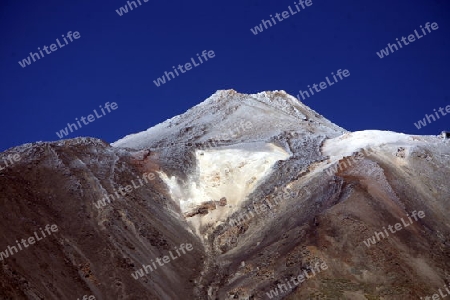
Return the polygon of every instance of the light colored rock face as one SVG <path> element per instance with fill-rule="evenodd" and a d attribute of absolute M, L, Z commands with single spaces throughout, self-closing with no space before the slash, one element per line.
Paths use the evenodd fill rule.
<path fill-rule="evenodd" d="M 282 91 L 245 95 L 230 91 L 219 91 L 204 102 L 186 112 L 146 131 L 126 137 L 110 146 L 96 139 L 80 139 L 20 146 L 0 155 L 19 153 L 23 159 L 0 173 L 1 234 L 0 252 L 20 237 L 29 237 L 40 225 L 57 224 L 60 229 L 55 237 L 0 262 L 0 299 L 71 299 L 93 294 L 98 299 L 180 299 L 231 299 L 269 299 L 268 293 L 286 283 L 286 291 L 277 290 L 278 299 L 416 299 L 437 293 L 450 279 L 450 223 L 447 216 L 450 211 L 450 140 L 429 136 L 412 136 L 391 132 L 371 130 L 351 133 L 333 124 Z M 193 244 L 193 250 L 137 280 L 130 274 L 183 243 Z M 146 173 L 153 173 L 155 177 L 139 187 L 122 194 L 118 191 Z M 305 272 L 310 275 L 313 269 L 316 273 L 297 287 L 290 279 Z M 116 192 L 118 198 L 96 208 L 97 201 Z M 398 223 L 404 228 L 393 233 L 388 228 Z M 319 271 L 314 266 L 324 262 L 328 268 Z M 385 233 L 386 237 L 374 238 L 375 232 Z M 416 217 L 419 211 L 423 212 L 424 218 Z"/>
<path fill-rule="evenodd" d="M 177 183 L 179 179 L 174 176 L 169 178 L 161 171 L 161 177 L 168 187 L 172 199 L 178 202 L 183 213 L 195 210 L 200 205 L 209 201 L 218 201 L 222 198 L 226 198 L 228 204 L 217 207 L 206 215 L 198 214 L 189 219 L 199 235 L 202 227 L 207 226 L 215 226 L 225 222 L 230 215 L 238 210 L 247 198 L 270 172 L 276 161 L 284 160 L 290 156 L 284 149 L 271 143 L 253 142 L 255 143 L 244 143 L 233 146 L 220 147 L 216 150 L 195 150 L 196 166 L 195 172 L 187 175 L 188 179 L 184 184 L 185 190 Z"/>

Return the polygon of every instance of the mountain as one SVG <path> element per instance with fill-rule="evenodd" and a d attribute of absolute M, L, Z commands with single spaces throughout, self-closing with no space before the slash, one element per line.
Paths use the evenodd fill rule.
<path fill-rule="evenodd" d="M 449 249 L 450 226 L 447 220 L 449 188 L 448 182 L 450 157 L 449 140 L 435 136 L 413 136 L 393 132 L 373 130 L 350 132 L 332 123 L 283 91 L 264 92 L 250 95 L 220 90 L 203 102 L 184 113 L 142 132 L 130 135 L 110 144 L 94 138 L 78 138 L 48 143 L 25 144 L 0 153 L 0 164 L 17 154 L 21 159 L 0 170 L 0 202 L 2 207 L 0 253 L 0 299 L 76 299 L 91 295 L 99 299 L 408 299 L 446 293 L 450 270 Z M 26 247 L 20 239 L 42 238 Z"/>

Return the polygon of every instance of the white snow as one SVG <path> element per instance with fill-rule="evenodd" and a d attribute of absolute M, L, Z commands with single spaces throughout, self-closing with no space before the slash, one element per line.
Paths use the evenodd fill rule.
<path fill-rule="evenodd" d="M 240 205 L 246 198 L 259 184 L 263 178 L 269 174 L 276 161 L 288 159 L 289 155 L 286 151 L 276 145 L 256 142 L 218 148 L 214 150 L 199 150 L 195 152 L 197 164 L 197 171 L 193 174 L 189 174 L 189 179 L 184 188 L 177 183 L 177 179 L 173 175 L 170 179 L 161 171 L 161 177 L 168 187 L 172 198 L 179 202 L 182 211 L 187 212 L 205 202 L 213 200 L 218 201 L 224 196 L 227 200 L 227 205 L 223 207 L 217 206 L 216 210 L 210 211 L 208 215 L 199 215 L 189 218 L 196 228 L 206 224 L 214 224 L 224 219 L 238 209 Z"/>
<path fill-rule="evenodd" d="M 354 152 L 358 151 L 359 149 L 370 148 L 370 147 L 375 149 L 387 144 L 398 145 L 410 145 L 414 140 L 412 136 L 396 132 L 375 130 L 367 130 L 363 131 L 351 132 L 335 138 L 326 140 L 322 148 L 323 154 L 325 155 L 329 155 L 331 160 L 334 161 L 338 160 L 346 156 L 350 156 Z"/>
<path fill-rule="evenodd" d="M 111 144 L 114 147 L 126 147 L 138 149 L 151 148 L 156 144 L 167 148 L 171 143 L 182 144 L 188 142 L 204 142 L 208 139 L 216 139 L 229 130 L 240 131 L 239 135 L 235 138 L 236 142 L 266 140 L 283 132 L 292 131 L 303 131 L 309 133 L 318 133 L 327 135 L 331 137 L 338 136 L 346 131 L 321 116 L 314 111 L 283 91 L 264 92 L 256 94 L 240 94 L 232 90 L 218 91 L 200 104 L 191 108 L 182 115 L 176 116 L 142 132 L 129 135 Z M 251 129 L 242 130 L 242 122 L 253 124 Z M 184 131 L 188 128 L 192 129 L 188 132 Z"/>

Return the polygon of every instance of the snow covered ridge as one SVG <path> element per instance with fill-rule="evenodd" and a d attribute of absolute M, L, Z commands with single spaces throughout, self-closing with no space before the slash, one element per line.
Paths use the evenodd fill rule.
<path fill-rule="evenodd" d="M 345 134 L 333 139 L 326 140 L 322 148 L 324 155 L 329 155 L 332 160 L 340 159 L 346 156 L 351 156 L 357 149 L 366 149 L 371 148 L 371 152 L 373 152 L 380 149 L 380 146 L 388 144 L 409 146 L 416 142 L 413 136 L 405 134 L 388 131 L 372 130 L 367 130 L 363 131 L 359 131 Z"/>
<path fill-rule="evenodd" d="M 369 188 L 376 189 L 384 194 L 386 199 L 390 199 L 400 207 L 406 209 L 404 205 L 387 179 L 384 169 L 380 167 L 377 163 L 367 158 L 371 156 L 391 164 L 397 165 L 399 168 L 406 167 L 410 168 L 411 159 L 412 153 L 421 153 L 419 157 L 424 157 L 432 163 L 433 157 L 428 156 L 423 150 L 433 146 L 437 160 L 442 156 L 447 156 L 448 150 L 448 142 L 439 137 L 433 136 L 414 136 L 386 131 L 369 130 L 345 134 L 337 138 L 326 140 L 322 147 L 323 154 L 329 156 L 328 163 L 317 168 L 316 173 L 325 170 L 328 175 L 336 174 L 338 170 L 337 164 L 339 164 L 339 171 L 344 173 L 349 176 L 358 177 L 364 180 L 373 179 L 369 184 Z M 357 157 L 354 152 L 362 152 Z M 350 160 L 353 156 L 354 158 L 351 164 Z"/>
<path fill-rule="evenodd" d="M 111 144 L 114 147 L 122 147 L 138 149 L 151 149 L 168 147 L 172 145 L 187 143 L 203 143 L 210 139 L 214 139 L 243 121 L 252 123 L 253 128 L 243 133 L 239 138 L 245 141 L 266 141 L 285 132 L 301 131 L 305 134 L 317 133 L 333 138 L 347 132 L 346 130 L 334 124 L 284 91 L 272 91 L 253 94 L 242 94 L 232 90 L 220 90 L 201 103 L 191 108 L 181 115 L 176 116 L 139 133 L 131 134 Z"/>

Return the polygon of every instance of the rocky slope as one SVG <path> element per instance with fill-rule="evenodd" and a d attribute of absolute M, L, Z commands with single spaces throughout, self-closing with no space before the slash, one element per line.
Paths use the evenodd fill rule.
<path fill-rule="evenodd" d="M 450 281 L 450 227 L 446 215 L 450 210 L 448 185 L 450 156 L 449 140 L 431 136 L 412 136 L 390 132 L 375 131 L 349 132 L 332 123 L 282 91 L 246 95 L 231 91 L 220 91 L 185 113 L 140 133 L 128 136 L 110 145 L 97 139 L 81 138 L 50 143 L 25 144 L 0 154 L 0 162 L 10 155 L 19 154 L 21 160 L 0 171 L 1 238 L 0 243 L 0 299 L 77 299 L 89 294 L 99 299 L 410 299 L 434 295 Z M 40 231 L 48 224 L 58 225 L 58 231 L 15 253 L 7 249 Z"/>

